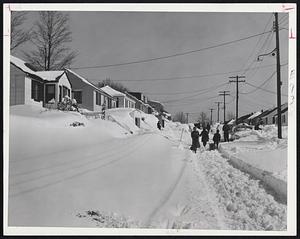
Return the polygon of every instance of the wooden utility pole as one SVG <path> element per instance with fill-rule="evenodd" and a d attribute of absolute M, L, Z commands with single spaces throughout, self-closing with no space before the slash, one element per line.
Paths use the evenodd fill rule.
<path fill-rule="evenodd" d="M 278 13 L 275 13 L 275 23 L 276 41 L 276 58 L 277 76 L 277 118 L 278 134 L 278 138 L 281 139 L 282 137 L 281 112 L 281 84 L 282 84 L 281 80 L 280 61 L 280 55 L 279 40 L 279 36 L 278 17 Z"/>
<path fill-rule="evenodd" d="M 217 116 L 217 122 L 219 122 L 219 107 L 220 103 L 223 103 L 221 102 L 214 102 L 218 105 Z"/>
<path fill-rule="evenodd" d="M 219 95 L 224 96 L 224 108 L 223 106 L 224 110 L 224 125 L 225 123 L 225 118 L 226 120 L 225 115 L 225 104 L 226 106 L 225 100 L 225 96 L 231 95 L 228 93 L 230 91 L 221 91 L 220 90 Z"/>
<path fill-rule="evenodd" d="M 211 112 L 210 125 L 212 125 L 212 111 L 215 109 L 211 108 L 210 109 Z"/>
<path fill-rule="evenodd" d="M 188 119 L 189 113 L 186 113 L 187 122 L 188 124 Z"/>
<path fill-rule="evenodd" d="M 238 99 L 239 97 L 238 92 L 239 94 L 238 89 L 238 84 L 242 82 L 245 82 L 245 80 L 239 80 L 239 78 L 245 78 L 245 76 L 240 76 L 236 75 L 238 76 L 232 76 L 228 78 L 234 78 L 237 80 L 231 80 L 228 82 L 235 82 L 236 84 L 236 119 L 235 123 L 237 126 L 238 120 Z"/>

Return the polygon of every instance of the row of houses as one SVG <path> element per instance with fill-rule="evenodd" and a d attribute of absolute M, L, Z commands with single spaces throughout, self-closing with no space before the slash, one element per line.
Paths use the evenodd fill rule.
<path fill-rule="evenodd" d="M 60 71 L 36 71 L 31 65 L 16 57 L 11 56 L 10 63 L 10 105 L 29 104 L 36 104 L 50 108 L 56 108 L 58 104 L 66 96 L 76 100 L 78 107 L 86 109 L 95 112 L 100 112 L 104 109 L 119 108 L 135 108 L 147 113 L 161 114 L 160 109 L 154 104 L 141 92 L 120 92 L 107 85 L 100 88 L 96 86 L 80 75 L 69 69 L 65 69 Z"/>
<path fill-rule="evenodd" d="M 246 123 L 250 125 L 255 125 L 259 123 L 261 123 L 267 125 L 274 124 L 276 125 L 278 120 L 277 107 L 273 107 L 273 108 L 264 111 L 262 110 L 257 112 L 244 115 L 238 118 L 237 123 L 238 124 L 242 123 Z M 281 122 L 283 126 L 287 126 L 288 124 L 288 103 L 284 103 L 286 104 L 281 105 Z M 228 123 L 232 124 L 235 123 L 235 120 L 232 120 Z"/>

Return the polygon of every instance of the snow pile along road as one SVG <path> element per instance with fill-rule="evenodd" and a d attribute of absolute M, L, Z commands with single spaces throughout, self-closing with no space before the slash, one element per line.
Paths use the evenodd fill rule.
<path fill-rule="evenodd" d="M 286 203 L 287 197 L 287 127 L 283 127 L 283 139 L 277 139 L 277 127 L 270 125 L 272 126 L 265 126 L 261 131 L 255 130 L 245 130 L 236 132 L 237 140 L 229 143 L 222 143 L 220 146 L 220 152 L 229 159 L 232 164 L 240 169 L 249 173 L 253 176 L 263 181 L 273 191 L 275 196 L 277 194 L 278 199 Z"/>
<path fill-rule="evenodd" d="M 251 179 L 248 175 L 233 167 L 216 151 L 210 151 L 198 155 L 198 167 L 202 168 L 211 187 L 215 189 L 218 196 L 220 206 L 223 210 L 226 219 L 226 223 L 230 229 L 239 230 L 286 230 L 286 222 L 287 218 L 286 205 L 278 203 L 271 195 L 266 192 L 264 188 L 260 185 L 258 180 Z"/>

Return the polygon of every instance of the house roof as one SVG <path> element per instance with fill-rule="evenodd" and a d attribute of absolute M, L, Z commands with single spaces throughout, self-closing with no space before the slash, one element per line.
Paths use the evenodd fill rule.
<path fill-rule="evenodd" d="M 288 107 L 285 107 L 282 111 L 281 109 L 281 113 L 285 113 L 288 109 Z M 275 116 L 279 115 L 277 114 L 276 112 Z"/>
<path fill-rule="evenodd" d="M 65 72 L 63 71 L 36 71 L 35 74 L 48 81 L 58 81 L 60 78 Z"/>
<path fill-rule="evenodd" d="M 104 91 L 106 93 L 114 97 L 121 96 L 126 96 L 125 94 L 114 89 L 107 85 L 108 86 L 105 86 L 101 88 L 100 89 Z"/>
<path fill-rule="evenodd" d="M 249 117 L 248 118 L 248 119 L 252 119 L 258 116 L 263 112 L 259 111 L 253 114 Z"/>
<path fill-rule="evenodd" d="M 251 116 L 250 112 L 249 114 L 244 115 L 238 118 L 238 121 L 244 120 L 249 118 Z"/>
<path fill-rule="evenodd" d="M 99 88 L 97 87 L 86 79 L 73 71 L 69 69 L 66 69 L 67 74 L 68 72 L 74 75 L 80 80 L 84 83 L 103 93 L 107 96 L 112 97 L 112 96 L 108 94 Z"/>
<path fill-rule="evenodd" d="M 36 71 L 32 70 L 26 62 L 16 57 L 11 55 L 10 58 L 10 62 L 18 68 L 24 72 L 32 76 L 41 80 L 45 80 L 45 78 L 36 74 Z"/>
<path fill-rule="evenodd" d="M 233 124 L 235 121 L 236 120 L 232 119 L 226 124 Z"/>

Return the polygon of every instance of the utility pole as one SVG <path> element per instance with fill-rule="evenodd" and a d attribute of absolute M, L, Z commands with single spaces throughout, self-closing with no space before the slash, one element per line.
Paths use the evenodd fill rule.
<path fill-rule="evenodd" d="M 186 113 L 187 122 L 188 124 L 188 119 L 189 113 Z"/>
<path fill-rule="evenodd" d="M 276 49 L 277 73 L 277 115 L 278 133 L 278 138 L 281 139 L 282 137 L 281 112 L 281 83 L 282 85 L 281 79 L 280 62 L 280 58 L 279 39 L 279 35 L 278 18 L 278 14 L 277 12 L 273 15 L 275 15 L 275 23 L 276 41 Z"/>
<path fill-rule="evenodd" d="M 237 126 L 238 120 L 238 99 L 239 97 L 238 92 L 239 94 L 238 89 L 238 83 L 245 82 L 245 80 L 239 80 L 239 78 L 245 78 L 245 76 L 240 76 L 236 75 L 238 76 L 233 76 L 228 78 L 234 78 L 237 80 L 231 80 L 228 82 L 235 82 L 236 84 L 236 119 L 235 123 Z"/>
<path fill-rule="evenodd" d="M 212 111 L 215 109 L 211 108 L 210 109 L 211 112 L 210 125 L 212 125 Z"/>
<path fill-rule="evenodd" d="M 228 93 L 230 91 L 221 91 L 220 90 L 219 95 L 224 96 L 224 125 L 225 123 L 225 118 L 226 120 L 225 115 L 225 103 L 226 105 L 225 100 L 225 96 L 231 95 Z"/>
<path fill-rule="evenodd" d="M 218 111 L 217 118 L 217 122 L 219 122 L 219 107 L 220 103 L 223 103 L 221 102 L 215 102 L 218 106 L 218 110 L 217 113 Z"/>

